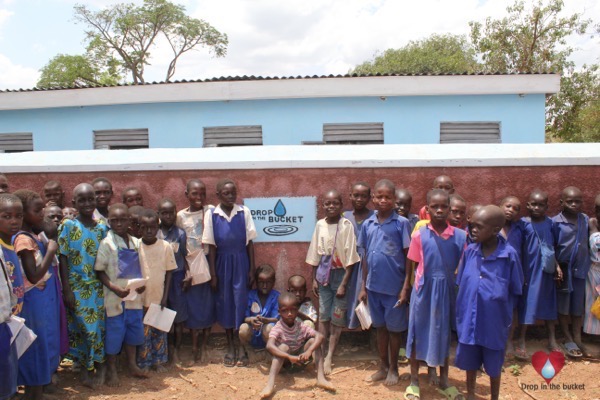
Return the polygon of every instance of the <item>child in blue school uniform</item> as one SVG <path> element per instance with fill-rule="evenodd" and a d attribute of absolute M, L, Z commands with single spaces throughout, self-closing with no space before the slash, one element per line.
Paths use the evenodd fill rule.
<path fill-rule="evenodd" d="M 371 191 L 369 185 L 363 182 L 357 182 L 351 187 L 350 199 L 352 206 L 352 210 L 343 212 L 343 216 L 351 222 L 354 228 L 355 237 L 357 238 L 363 222 L 375 213 L 367 207 L 371 197 Z M 359 260 L 353 267 L 351 277 L 348 284 L 347 297 L 347 302 L 348 306 L 347 313 L 347 327 L 350 329 L 357 329 L 360 325 L 355 309 L 358 303 L 358 297 L 362 284 L 362 271 Z M 357 247 L 357 251 L 360 257 L 364 258 L 364 249 Z"/>
<path fill-rule="evenodd" d="M 160 228 L 158 232 L 157 237 L 170 243 L 174 253 L 177 266 L 177 269 L 172 272 L 168 298 L 168 307 L 177 312 L 174 322 L 173 332 L 169 334 L 169 364 L 180 364 L 179 352 L 182 344 L 183 336 L 183 327 L 185 322 L 188 318 L 188 304 L 184 291 L 187 291 L 190 285 L 190 277 L 186 278 L 189 271 L 189 267 L 186 259 L 187 253 L 187 237 L 185 231 L 176 225 L 176 205 L 174 201 L 168 198 L 164 198 L 159 201 L 158 206 L 158 213 L 160 220 Z"/>
<path fill-rule="evenodd" d="M 529 216 L 522 219 L 523 241 L 523 251 L 522 256 L 524 275 L 524 283 L 523 292 L 519 302 L 519 323 L 521 327 L 519 338 L 519 347 L 525 350 L 527 326 L 535 324 L 537 320 L 544 320 L 549 336 L 548 351 L 562 351 L 556 342 L 555 331 L 557 316 L 557 293 L 556 282 L 562 272 L 557 268 L 554 253 L 556 238 L 558 234 L 555 223 L 546 214 L 548 207 L 548 195 L 543 191 L 536 189 L 530 194 L 527 204 Z"/>
<path fill-rule="evenodd" d="M 222 179 L 217 184 L 217 196 L 220 203 L 216 208 L 207 210 L 205 215 L 202 242 L 209 245 L 209 262 L 211 278 L 211 286 L 216 294 L 216 314 L 218 322 L 226 331 L 228 350 L 224 357 L 224 365 L 231 368 L 237 364 L 239 354 L 243 353 L 241 346 L 236 346 L 237 336 L 234 331 L 238 330 L 244 320 L 248 299 L 248 288 L 252 286 L 255 274 L 253 239 L 257 237 L 256 229 L 249 209 L 245 206 L 236 205 L 237 193 L 236 183 L 229 179 Z"/>
<path fill-rule="evenodd" d="M 417 214 L 411 213 L 412 201 L 412 194 L 408 189 L 400 188 L 396 190 L 396 212 L 403 217 L 408 219 L 410 226 L 410 232 L 413 232 L 414 229 L 419 220 L 419 216 Z"/>
<path fill-rule="evenodd" d="M 56 282 L 57 276 L 51 268 L 58 248 L 57 243 L 53 240 L 49 241 L 46 247 L 32 230 L 41 230 L 44 219 L 44 202 L 37 192 L 21 189 L 13 193 L 22 200 L 24 212 L 22 230 L 13 237 L 14 248 L 19 257 L 24 274 L 25 292 L 23 307 L 21 317 L 25 318 L 26 325 L 38 336 L 32 344 L 23 354 L 19 361 L 19 376 L 18 383 L 25 386 L 26 397 L 30 399 L 43 399 L 43 386 L 50 384 L 52 376 L 58 368 L 60 360 L 60 327 L 59 292 Z"/>
<path fill-rule="evenodd" d="M 145 286 L 136 289 L 137 294 L 135 299 L 123 301 L 130 293 L 130 289 L 126 289 L 129 279 L 142 278 L 139 254 L 140 241 L 127 233 L 130 222 L 128 207 L 124 204 L 118 203 L 111 206 L 106 219 L 111 225 L 111 229 L 100 244 L 94 267 L 99 279 L 104 286 L 104 299 L 106 315 L 106 321 L 105 352 L 107 356 L 107 374 L 106 385 L 113 387 L 119 386 L 119 376 L 117 370 L 117 356 L 124 350 L 127 360 L 130 375 L 137 378 L 144 379 L 149 376 L 136 365 L 136 347 L 144 343 L 143 304 L 142 294 L 145 290 Z"/>
<path fill-rule="evenodd" d="M 447 220 L 450 204 L 448 193 L 440 189 L 434 189 L 427 194 L 428 212 L 431 219 L 429 224 L 421 228 L 412 235 L 408 258 L 418 264 L 411 296 L 407 351 L 411 366 L 411 382 L 406 391 L 406 396 L 416 398 L 420 396 L 418 373 L 420 361 L 425 361 L 429 369 L 430 383 L 439 387 L 439 392 L 449 398 L 455 398 L 459 393 L 457 388 L 448 383 L 449 355 L 454 316 L 455 294 L 454 275 L 466 244 L 466 232 L 450 225 Z M 405 279 L 404 287 L 410 290 L 410 279 Z M 439 366 L 441 379 L 438 380 L 435 368 Z M 407 275 L 412 275 L 410 266 Z"/>
<path fill-rule="evenodd" d="M 499 396 L 502 367 L 504 360 L 504 352 L 512 320 L 513 308 L 510 298 L 521 294 L 523 283 L 523 273 L 516 251 L 506 243 L 505 239 L 499 234 L 506 220 L 501 208 L 490 205 L 482 208 L 471 217 L 471 233 L 475 243 L 468 246 L 464 253 L 459 266 L 457 280 L 458 290 L 456 306 L 458 342 L 455 361 L 457 367 L 466 371 L 468 398 L 474 400 L 477 372 L 483 365 L 490 378 L 491 400 L 497 400 Z"/>
<path fill-rule="evenodd" d="M 558 292 L 558 318 L 561 329 L 566 339 L 564 346 L 568 356 L 575 358 L 581 358 L 585 350 L 581 340 L 581 335 L 585 303 L 585 281 L 591 265 L 588 243 L 589 220 L 587 215 L 581 212 L 582 202 L 582 193 L 578 188 L 570 186 L 564 189 L 561 194 L 560 204 L 563 210 L 552 219 L 556 224 L 558 233 L 556 247 L 556 257 L 562 273 L 562 282 Z M 569 318 L 572 326 L 572 334 L 569 328 Z"/>
<path fill-rule="evenodd" d="M 269 334 L 272 328 L 279 319 L 278 304 L 279 292 L 273 289 L 275 282 L 275 271 L 272 266 L 265 264 L 256 268 L 256 283 L 257 289 L 251 290 L 248 295 L 248 305 L 246 311 L 244 323 L 239 327 L 239 337 L 241 345 L 244 347 L 244 354 L 241 355 L 237 365 L 243 367 L 248 365 L 249 361 L 246 346 L 250 345 L 256 349 L 264 349 L 268 340 Z"/>
<path fill-rule="evenodd" d="M 11 243 L 12 236 L 16 234 L 21 228 L 23 216 L 23 207 L 20 199 L 12 194 L 0 193 L 0 266 L 1 270 L 0 275 L 0 372 L 0 400 L 11 399 L 17 390 L 18 360 L 16 345 L 11 343 L 12 334 L 8 325 L 8 321 L 12 315 L 18 316 L 22 310 L 24 293 L 24 284 L 19 259 Z"/>
<path fill-rule="evenodd" d="M 188 311 L 188 317 L 184 325 L 192 332 L 192 358 L 188 363 L 188 367 L 198 362 L 208 362 L 208 350 L 207 346 L 212 326 L 215 321 L 215 314 L 214 295 L 209 281 L 201 284 L 191 285 L 185 293 Z M 189 206 L 177 213 L 176 225 L 185 231 L 187 239 L 186 247 L 188 252 L 186 256 L 188 266 L 195 261 L 200 252 L 205 252 L 205 247 L 202 243 L 202 238 L 204 226 L 204 217 L 206 212 L 213 205 L 206 205 L 206 186 L 200 179 L 192 179 L 187 182 L 185 193 Z M 197 343 L 201 332 L 202 333 L 201 344 Z"/>
<path fill-rule="evenodd" d="M 409 289 L 403 287 L 406 276 L 405 263 L 410 241 L 408 220 L 395 212 L 395 185 L 385 178 L 375 185 L 372 198 L 376 210 L 374 215 L 364 222 L 358 240 L 359 246 L 365 248 L 366 256 L 363 260 L 363 284 L 360 296 L 360 300 L 367 300 L 372 319 L 373 325 L 377 330 L 377 339 L 380 362 L 379 370 L 368 378 L 367 381 L 385 380 L 385 385 L 394 385 L 398 383 L 398 359 L 401 346 L 401 333 L 408 329 L 408 311 L 407 304 L 410 294 Z"/>

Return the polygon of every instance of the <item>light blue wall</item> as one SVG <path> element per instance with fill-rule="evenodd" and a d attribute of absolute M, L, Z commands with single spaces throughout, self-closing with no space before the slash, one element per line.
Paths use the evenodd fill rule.
<path fill-rule="evenodd" d="M 42 109 L 0 112 L 0 133 L 33 132 L 35 150 L 72 150 L 93 149 L 93 130 L 148 128 L 151 148 L 201 147 L 203 126 L 263 125 L 263 145 L 298 144 L 305 140 L 322 141 L 322 123 L 383 122 L 385 142 L 390 144 L 439 143 L 439 121 L 501 121 L 502 143 L 544 143 L 545 95 L 520 96 L 516 95 L 387 97 L 386 101 L 373 97 L 239 101 L 148 104 Z"/>

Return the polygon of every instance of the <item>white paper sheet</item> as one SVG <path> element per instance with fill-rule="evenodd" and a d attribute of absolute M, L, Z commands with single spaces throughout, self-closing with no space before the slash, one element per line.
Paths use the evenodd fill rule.
<path fill-rule="evenodd" d="M 372 321 L 369 309 L 368 308 L 365 304 L 365 303 L 361 301 L 355 309 L 357 317 L 358 317 L 362 329 L 365 330 L 369 329 L 371 327 Z"/>
<path fill-rule="evenodd" d="M 156 304 L 152 303 L 148 309 L 144 318 L 144 324 L 148 325 L 165 332 L 169 332 L 174 321 L 176 315 L 176 311 L 166 308 L 161 310 L 161 306 Z"/>
<path fill-rule="evenodd" d="M 12 345 L 21 329 L 23 328 L 25 323 L 25 319 L 22 318 L 17 316 L 11 316 L 9 320 L 7 322 L 12 334 L 11 341 L 11 345 Z"/>
<path fill-rule="evenodd" d="M 138 296 L 139 294 L 135 290 L 139 288 L 145 286 L 147 279 L 145 278 L 138 278 L 136 279 L 130 279 L 126 285 L 126 289 L 130 289 L 130 291 L 128 295 L 124 298 L 123 297 L 123 301 L 131 301 L 135 300 Z"/>
<path fill-rule="evenodd" d="M 16 338 L 15 343 L 17 351 L 18 358 L 20 358 L 23 354 L 31 345 L 38 336 L 30 329 L 26 326 L 23 326 Z"/>

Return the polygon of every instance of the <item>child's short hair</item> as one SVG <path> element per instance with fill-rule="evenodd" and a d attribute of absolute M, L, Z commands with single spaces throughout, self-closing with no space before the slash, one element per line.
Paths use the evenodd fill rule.
<path fill-rule="evenodd" d="M 396 191 L 396 196 L 399 197 L 404 194 L 412 200 L 412 194 L 408 189 L 404 188 L 397 188 Z"/>
<path fill-rule="evenodd" d="M 17 203 L 22 204 L 22 203 L 19 197 L 15 196 L 14 194 L 6 193 L 0 193 L 0 207 L 10 205 Z"/>
<path fill-rule="evenodd" d="M 202 180 L 194 178 L 195 179 L 190 179 L 186 184 L 186 191 L 188 191 L 190 190 L 190 186 L 194 184 L 202 185 L 202 186 L 206 187 L 205 183 Z"/>
<path fill-rule="evenodd" d="M 282 304 L 291 302 L 295 305 L 297 306 L 299 305 L 298 300 L 294 294 L 290 292 L 285 292 L 281 293 L 278 299 L 278 304 L 281 308 Z"/>
<path fill-rule="evenodd" d="M 512 199 L 515 199 L 520 202 L 520 201 L 517 196 L 512 195 L 510 195 L 505 197 L 499 202 L 499 206 L 505 205 L 504 204 Z"/>
<path fill-rule="evenodd" d="M 61 183 L 55 180 L 49 180 L 44 184 L 43 189 L 44 190 L 52 188 L 61 188 L 62 190 L 62 186 Z"/>
<path fill-rule="evenodd" d="M 122 201 L 125 202 L 126 198 L 126 193 L 128 193 L 130 191 L 136 191 L 141 194 L 141 190 L 137 187 L 133 186 L 129 186 L 122 190 Z"/>
<path fill-rule="evenodd" d="M 535 189 L 531 191 L 533 192 L 530 193 L 529 198 L 535 197 L 538 196 L 548 201 L 548 193 L 538 188 Z"/>
<path fill-rule="evenodd" d="M 144 208 L 140 214 L 140 218 L 153 219 L 157 220 L 155 221 L 157 222 L 160 220 L 156 211 L 148 208 Z"/>
<path fill-rule="evenodd" d="M 92 181 L 92 185 L 94 185 L 97 183 L 104 183 L 108 184 L 111 190 L 112 190 L 112 184 L 108 178 L 102 177 L 97 177 Z"/>
<path fill-rule="evenodd" d="M 447 204 L 450 204 L 450 198 L 451 196 L 445 190 L 441 189 L 432 189 L 427 192 L 426 199 L 428 205 L 432 197 L 437 196 L 442 196 L 446 198 L 447 200 Z"/>
<path fill-rule="evenodd" d="M 23 206 L 24 210 L 28 209 L 28 208 L 32 201 L 36 199 L 41 197 L 38 193 L 31 190 L 25 189 L 20 189 L 16 191 L 13 194 L 19 198 Z"/>
<path fill-rule="evenodd" d="M 141 216 L 143 212 L 146 209 L 142 206 L 136 205 L 128 208 L 129 212 L 130 215 L 134 215 Z"/>
<path fill-rule="evenodd" d="M 119 210 L 122 210 L 129 214 L 129 208 L 123 203 L 116 203 L 109 206 L 109 214 L 112 212 Z"/>
<path fill-rule="evenodd" d="M 256 277 L 257 281 L 260 274 L 264 274 L 275 277 L 275 271 L 273 267 L 271 265 L 267 264 L 262 264 L 256 268 L 255 275 L 256 273 Z"/>
<path fill-rule="evenodd" d="M 174 200 L 168 197 L 163 197 L 165 198 L 160 199 L 158 203 L 157 208 L 159 209 L 165 204 L 169 203 L 176 207 L 176 204 Z"/>
<path fill-rule="evenodd" d="M 393 182 L 391 180 L 387 179 L 381 179 L 375 184 L 374 189 L 375 190 L 379 189 L 381 187 L 385 187 L 391 190 L 394 194 L 395 196 L 395 186 Z"/>
<path fill-rule="evenodd" d="M 303 286 L 306 287 L 307 285 L 306 279 L 301 275 L 292 275 L 288 280 L 288 286 L 291 285 Z"/>
<path fill-rule="evenodd" d="M 220 192 L 226 185 L 231 184 L 237 187 L 235 183 L 232 179 L 228 178 L 223 178 L 217 182 L 216 188 L 217 192 Z"/>
<path fill-rule="evenodd" d="M 356 181 L 351 187 L 351 189 L 353 189 L 358 186 L 362 186 L 367 188 L 370 195 L 371 189 L 370 187 L 366 182 L 362 181 Z"/>
<path fill-rule="evenodd" d="M 452 194 L 449 199 L 450 203 L 455 202 L 461 202 L 465 204 L 466 204 L 466 200 L 461 196 L 457 194 Z"/>
<path fill-rule="evenodd" d="M 340 192 L 336 189 L 330 189 L 326 191 L 325 190 L 323 197 L 324 198 L 328 196 L 329 194 L 333 194 L 335 197 L 339 198 L 340 201 L 342 201 L 342 197 Z"/>

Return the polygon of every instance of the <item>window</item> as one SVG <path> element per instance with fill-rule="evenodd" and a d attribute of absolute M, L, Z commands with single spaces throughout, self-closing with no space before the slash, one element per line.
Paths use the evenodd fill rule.
<path fill-rule="evenodd" d="M 149 148 L 149 138 L 148 129 L 125 129 L 123 130 L 104 130 L 94 131 L 94 149 L 108 149 L 112 150 L 133 149 L 138 149 Z"/>
<path fill-rule="evenodd" d="M 440 122 L 440 144 L 453 143 L 501 143 L 500 128 L 500 122 Z"/>
<path fill-rule="evenodd" d="M 323 142 L 326 144 L 384 144 L 384 134 L 383 123 L 325 123 L 323 126 Z"/>
<path fill-rule="evenodd" d="M 203 133 L 204 147 L 217 147 L 238 146 L 263 145 L 262 132 L 262 125 L 253 125 L 251 126 L 232 126 L 210 127 L 205 127 Z"/>
<path fill-rule="evenodd" d="M 2 133 L 0 136 L 0 152 L 5 153 L 13 153 L 20 152 L 33 151 L 33 140 L 32 133 Z"/>

